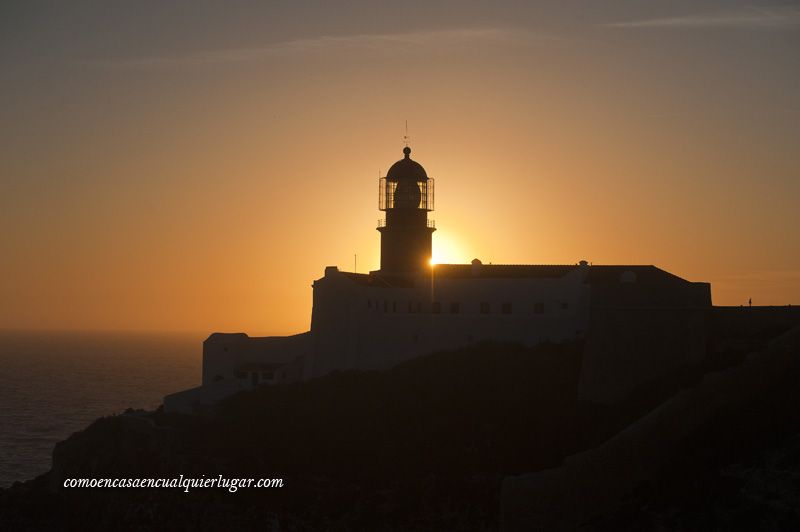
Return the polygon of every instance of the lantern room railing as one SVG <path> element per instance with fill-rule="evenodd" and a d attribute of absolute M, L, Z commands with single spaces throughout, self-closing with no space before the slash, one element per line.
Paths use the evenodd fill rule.
<path fill-rule="evenodd" d="M 425 221 L 428 228 L 432 228 L 435 229 L 435 220 L 429 219 Z M 384 219 L 379 219 L 377 222 L 377 227 L 380 228 L 386 227 L 386 220 Z"/>

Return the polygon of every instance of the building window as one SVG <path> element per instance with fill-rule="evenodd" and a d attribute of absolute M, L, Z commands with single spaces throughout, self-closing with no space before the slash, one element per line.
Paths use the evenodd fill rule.
<path fill-rule="evenodd" d="M 433 302 L 432 305 L 432 313 L 437 314 L 441 313 L 441 303 L 439 302 Z"/>
<path fill-rule="evenodd" d="M 262 379 L 269 379 L 269 380 L 273 379 L 274 375 L 273 372 L 269 371 L 271 372 L 262 372 L 262 376 L 261 374 Z"/>
<path fill-rule="evenodd" d="M 485 314 L 489 314 L 490 312 L 490 304 L 487 302 L 481 302 L 480 305 L 480 313 Z"/>
<path fill-rule="evenodd" d="M 416 308 L 417 313 L 421 313 L 422 311 L 422 302 L 417 302 L 417 310 Z"/>
<path fill-rule="evenodd" d="M 413 313 L 412 303 L 410 300 L 408 303 L 408 313 Z"/>
<path fill-rule="evenodd" d="M 397 312 L 397 302 L 395 301 L 393 301 L 392 308 L 392 312 Z"/>
<path fill-rule="evenodd" d="M 387 312 L 388 308 L 388 302 L 389 301 L 385 300 L 383 302 L 383 311 L 384 313 Z"/>
<path fill-rule="evenodd" d="M 413 334 L 412 337 L 413 342 L 416 343 L 419 341 L 419 335 L 417 334 Z"/>
<path fill-rule="evenodd" d="M 236 371 L 235 374 L 236 378 L 240 379 L 244 379 L 247 377 L 247 373 L 245 371 L 239 370 L 240 371 Z"/>
<path fill-rule="evenodd" d="M 512 312 L 512 303 L 508 302 L 502 304 L 501 310 L 502 314 L 511 314 Z"/>
<path fill-rule="evenodd" d="M 540 302 L 538 302 L 534 304 L 533 314 L 543 314 L 544 312 L 544 303 Z"/>
<path fill-rule="evenodd" d="M 569 303 L 567 302 L 562 302 L 561 305 L 562 310 L 568 310 L 569 306 Z"/>
<path fill-rule="evenodd" d="M 452 314 L 456 314 L 460 313 L 460 303 L 458 302 L 451 302 L 450 307 L 450 313 Z"/>
<path fill-rule="evenodd" d="M 372 303 L 370 299 L 368 299 L 367 302 L 367 306 L 370 310 L 372 307 Z"/>

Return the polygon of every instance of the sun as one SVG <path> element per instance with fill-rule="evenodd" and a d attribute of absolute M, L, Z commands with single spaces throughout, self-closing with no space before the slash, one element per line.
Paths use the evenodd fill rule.
<path fill-rule="evenodd" d="M 430 261 L 431 266 L 438 264 L 452 264 L 465 263 L 468 261 L 465 250 L 458 241 L 446 234 L 437 234 L 434 238 L 432 254 Z"/>

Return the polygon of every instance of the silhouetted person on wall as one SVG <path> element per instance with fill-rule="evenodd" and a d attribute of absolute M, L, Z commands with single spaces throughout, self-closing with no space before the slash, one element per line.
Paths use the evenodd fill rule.
<path fill-rule="evenodd" d="M 749 298 L 748 303 L 749 307 L 752 307 L 752 298 Z"/>

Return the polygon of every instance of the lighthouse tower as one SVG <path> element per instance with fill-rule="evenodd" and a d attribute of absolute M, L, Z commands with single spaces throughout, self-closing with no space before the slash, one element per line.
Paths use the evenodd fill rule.
<path fill-rule="evenodd" d="M 434 210 L 434 179 L 428 177 L 424 168 L 417 162 L 410 158 L 411 150 L 407 145 L 403 150 L 404 158 L 393 164 L 385 177 L 379 179 L 379 209 L 386 212 L 385 219 L 379 221 L 377 230 L 381 233 L 381 272 L 395 274 L 412 273 L 424 270 L 429 267 L 432 251 L 432 234 L 435 229 L 434 220 L 428 220 L 427 213 Z"/>

